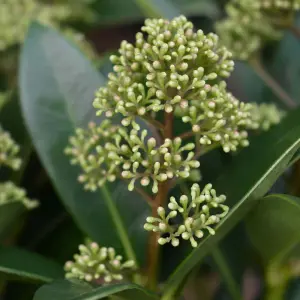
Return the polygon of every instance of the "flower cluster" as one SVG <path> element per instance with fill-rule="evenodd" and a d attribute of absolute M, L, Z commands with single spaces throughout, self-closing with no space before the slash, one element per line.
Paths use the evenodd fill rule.
<path fill-rule="evenodd" d="M 19 152 L 19 147 L 11 137 L 9 133 L 3 130 L 1 126 L 0 127 L 0 166 L 3 165 L 7 166 L 15 170 L 19 169 L 19 168 L 21 164 L 21 159 L 17 156 Z"/>
<path fill-rule="evenodd" d="M 21 160 L 18 156 L 19 152 L 19 147 L 16 143 L 12 138 L 9 133 L 3 130 L 0 125 L 0 167 L 5 166 L 10 168 L 14 170 L 18 170 L 21 164 Z M 10 182 L 6 182 L 4 183 L 0 183 L 0 205 L 8 203 L 17 202 L 22 202 L 27 209 L 32 209 L 39 205 L 37 201 L 28 199 L 26 195 L 26 191 L 24 189 L 17 187 L 14 183 Z"/>
<path fill-rule="evenodd" d="M 180 16 L 170 21 L 162 19 L 150 19 L 146 20 L 141 32 L 137 33 L 135 45 L 123 40 L 119 50 L 120 56 L 111 56 L 111 61 L 115 64 L 114 69 L 115 73 L 109 74 L 109 81 L 107 87 L 100 88 L 93 103 L 99 114 L 105 112 L 108 117 L 116 113 L 120 113 L 130 122 L 136 115 L 147 116 L 163 110 L 169 113 L 173 111 L 175 107 L 186 104 L 188 100 L 197 98 L 206 84 L 210 84 L 223 77 L 228 77 L 233 69 L 233 63 L 230 52 L 219 44 L 218 36 L 212 33 L 205 36 L 202 30 L 194 31 L 193 24 L 184 17 Z"/>
<path fill-rule="evenodd" d="M 69 261 L 65 263 L 66 278 L 74 278 L 87 281 L 88 282 L 100 282 L 109 283 L 113 281 L 118 281 L 123 280 L 125 275 L 134 272 L 136 268 L 134 260 L 129 260 L 125 262 L 122 262 L 123 259 L 122 256 L 116 254 L 115 250 L 112 248 L 101 247 L 95 242 L 89 242 L 85 245 L 79 245 L 79 254 L 74 254 L 74 261 Z"/>
<path fill-rule="evenodd" d="M 191 198 L 183 194 L 178 201 L 173 197 L 171 197 L 168 206 L 170 210 L 168 214 L 163 207 L 159 207 L 157 211 L 159 217 L 147 217 L 146 222 L 144 226 L 145 230 L 157 232 L 161 235 L 158 241 L 159 244 L 163 245 L 170 242 L 175 247 L 179 245 L 180 241 L 180 237 L 185 240 L 189 240 L 193 247 L 197 247 L 198 244 L 196 240 L 203 238 L 206 229 L 210 234 L 214 235 L 215 231 L 212 227 L 220 222 L 221 219 L 225 217 L 229 209 L 226 205 L 223 204 L 226 199 L 224 195 L 217 196 L 216 191 L 213 189 L 211 184 L 207 184 L 201 192 L 199 184 L 194 184 L 191 189 Z M 177 216 L 181 215 L 181 220 L 177 220 Z"/>
<path fill-rule="evenodd" d="M 22 203 L 27 209 L 33 209 L 37 207 L 38 205 L 38 201 L 27 198 L 25 190 L 16 186 L 14 183 L 10 182 L 6 182 L 4 183 L 0 183 L 0 205 L 11 203 L 18 202 Z"/>
<path fill-rule="evenodd" d="M 77 178 L 80 182 L 84 183 L 87 190 L 95 191 L 98 186 L 102 186 L 107 181 L 111 182 L 116 180 L 115 169 L 118 167 L 114 164 L 110 165 L 106 165 L 109 151 L 108 152 L 104 146 L 104 144 L 112 140 L 119 127 L 117 126 L 113 126 L 109 120 L 106 120 L 99 126 L 92 122 L 88 124 L 88 129 L 84 129 L 78 128 L 76 131 L 76 135 L 70 138 L 70 146 L 65 149 L 65 153 L 71 156 L 71 164 L 79 165 L 84 172 Z"/>
<path fill-rule="evenodd" d="M 285 116 L 285 112 L 277 108 L 277 106 L 273 104 L 268 104 L 265 103 L 261 104 L 257 104 L 253 105 L 252 113 L 251 111 L 253 121 L 252 125 L 252 129 L 256 129 L 255 130 L 259 129 L 265 131 L 269 130 L 273 125 L 276 125 L 280 123 L 281 119 Z"/>
<path fill-rule="evenodd" d="M 290 25 L 293 19 L 293 12 L 300 9 L 300 1 L 282 0 L 231 0 L 226 7 L 228 17 L 216 24 L 216 30 L 221 39 L 222 43 L 232 52 L 235 59 L 244 60 L 248 60 L 268 41 L 278 40 L 282 35 L 282 29 Z"/>
<path fill-rule="evenodd" d="M 0 35 L 0 51 L 5 50 L 14 45 L 21 43 L 25 36 L 29 25 L 32 20 L 37 20 L 46 25 L 56 27 L 62 22 L 76 18 L 85 19 L 88 17 L 89 19 L 93 18 L 92 13 L 88 8 L 86 1 L 76 1 L 76 3 L 72 4 L 72 10 L 67 4 L 46 4 L 36 0 L 8 0 L 1 4 L 1 13 L 0 24 L 1 28 Z"/>
<path fill-rule="evenodd" d="M 192 131 L 198 136 L 200 145 L 209 146 L 213 144 L 217 146 L 220 144 L 225 152 L 236 151 L 238 146 L 246 147 L 250 144 L 247 139 L 248 135 L 246 129 L 253 128 L 254 124 L 251 113 L 253 110 L 253 104 L 246 104 L 237 100 L 231 93 L 226 92 L 226 82 L 221 82 L 220 84 L 208 87 L 204 96 L 200 95 L 200 99 L 190 101 L 190 105 L 186 108 L 180 110 L 176 113 L 181 116 L 183 122 L 192 124 Z M 202 150 L 205 151 L 205 146 Z"/>
<path fill-rule="evenodd" d="M 110 121 L 107 120 L 98 126 L 94 123 L 90 123 L 88 130 L 78 129 L 75 136 L 70 138 L 70 145 L 64 152 L 72 157 L 71 163 L 80 165 L 84 173 L 79 176 L 79 181 L 85 183 L 85 188 L 94 191 L 98 186 L 102 186 L 107 181 L 115 181 L 118 175 L 130 181 L 128 188 L 133 191 L 135 182 L 138 181 L 143 187 L 152 184 L 152 192 L 157 194 L 158 188 L 158 183 L 176 177 L 185 178 L 189 177 L 191 169 L 197 169 L 200 165 L 198 161 L 193 159 L 196 154 L 192 151 L 195 147 L 194 143 L 190 143 L 183 145 L 181 138 L 169 139 L 165 139 L 161 145 L 157 145 L 156 139 L 152 137 L 147 139 L 147 130 L 139 131 L 133 129 L 128 133 L 126 129 L 116 126 L 112 126 Z"/>
<path fill-rule="evenodd" d="M 135 45 L 124 41 L 121 45 L 118 56 L 112 56 L 111 59 L 114 64 L 114 73 L 109 74 L 108 86 L 100 88 L 93 103 L 98 115 L 104 113 L 108 118 L 119 112 L 123 117 L 122 123 L 125 127 L 131 125 L 136 129 L 140 128 L 135 121 L 136 116 L 140 116 L 151 123 L 159 111 L 172 112 L 181 117 L 183 122 L 190 124 L 199 139 L 195 142 L 204 145 L 221 145 L 226 152 L 236 150 L 237 146 L 248 146 L 246 129 L 251 127 L 250 109 L 252 105 L 242 103 L 233 97 L 226 89 L 226 85 L 222 78 L 230 75 L 234 66 L 230 52 L 219 44 L 218 36 L 214 34 L 205 35 L 201 30 L 194 32 L 192 23 L 187 21 L 185 17 L 181 16 L 170 21 L 159 19 L 146 20 L 141 32 L 137 33 Z"/>

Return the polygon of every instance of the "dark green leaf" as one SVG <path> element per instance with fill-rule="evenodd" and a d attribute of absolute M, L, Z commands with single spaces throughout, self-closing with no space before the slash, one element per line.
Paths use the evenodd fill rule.
<path fill-rule="evenodd" d="M 168 19 L 171 19 L 178 16 L 182 14 L 189 16 L 201 16 L 205 15 L 214 18 L 218 16 L 218 9 L 217 5 L 213 1 L 197 0 L 188 0 L 184 1 L 178 0 L 135 0 L 136 3 L 140 8 L 146 17 L 160 17 Z"/>
<path fill-rule="evenodd" d="M 128 230 L 133 247 L 140 261 L 144 259 L 147 235 L 142 226 L 145 216 L 148 212 L 148 207 L 138 194 L 128 192 L 124 184 L 115 184 L 111 189 L 115 192 L 111 193 L 105 186 L 100 193 L 92 193 L 84 191 L 82 185 L 76 182 L 80 170 L 70 165 L 68 158 L 64 154 L 64 149 L 68 142 L 69 136 L 73 135 L 76 127 L 85 127 L 91 120 L 95 119 L 95 111 L 92 106 L 95 90 L 106 82 L 78 50 L 55 31 L 35 23 L 31 27 L 23 48 L 21 57 L 20 76 L 21 99 L 24 116 L 34 144 L 39 156 L 62 200 L 82 230 L 101 244 L 115 247 L 119 252 L 122 248 L 119 240 L 119 236 L 106 204 L 114 201 L 122 215 L 123 220 L 119 218 L 114 218 L 119 224 L 123 222 Z M 100 122 L 102 118 L 96 118 Z"/>
<path fill-rule="evenodd" d="M 298 278 L 290 282 L 289 287 L 288 285 L 287 289 L 284 300 L 285 299 L 288 300 L 296 300 L 300 299 L 300 278 Z"/>
<path fill-rule="evenodd" d="M 12 136 L 16 142 L 22 146 L 23 144 L 27 142 L 27 139 L 29 139 L 28 133 L 26 132 L 26 128 L 24 125 L 24 120 L 23 120 L 17 91 L 16 90 L 11 92 L 11 95 L 8 101 L 4 107 L 0 110 L 0 115 L 1 125 L 5 130 L 9 131 Z M 21 154 L 22 152 L 23 148 L 21 146 Z"/>
<path fill-rule="evenodd" d="M 135 0 L 136 3 L 140 8 L 146 17 L 157 18 L 161 18 L 159 17 L 170 19 L 180 15 L 180 12 L 178 8 L 174 6 L 174 4 L 169 0 Z"/>
<path fill-rule="evenodd" d="M 7 233 L 8 230 L 9 232 L 11 228 L 21 216 L 22 214 L 26 212 L 26 208 L 25 207 L 22 203 L 18 202 L 12 202 L 14 203 L 9 203 L 0 205 L 0 239 L 2 239 L 6 237 Z"/>
<path fill-rule="evenodd" d="M 235 64 L 235 69 L 232 75 L 228 80 L 228 84 L 230 89 L 238 99 L 247 102 L 255 102 L 259 103 L 266 102 L 266 95 L 268 91 L 264 83 L 251 67 L 247 63 L 236 61 Z"/>
<path fill-rule="evenodd" d="M 180 14 L 183 14 L 187 16 L 206 16 L 212 18 L 216 18 L 219 14 L 218 7 L 214 1 L 202 0 L 144 0 L 145 4 L 143 4 L 141 0 L 113 0 L 107 1 L 101 0 L 103 1 L 95 1 L 93 5 L 94 10 L 98 12 L 98 19 L 99 23 L 107 25 L 108 24 L 112 24 L 114 25 L 122 23 L 130 23 L 142 21 L 145 17 L 154 16 L 171 18 Z M 150 11 L 147 9 L 150 8 Z"/>
<path fill-rule="evenodd" d="M 228 233 L 237 223 L 243 219 L 259 198 L 263 196 L 270 188 L 276 180 L 285 169 L 293 155 L 300 146 L 300 126 L 299 122 L 300 114 L 300 110 L 298 109 L 287 116 L 282 123 L 266 133 L 255 137 L 250 141 L 250 147 L 242 151 L 234 160 L 231 166 L 219 178 L 214 185 L 218 193 L 224 193 L 228 198 L 228 204 L 231 208 L 229 213 L 216 229 L 216 235 L 206 237 L 200 244 L 197 249 L 193 250 L 179 266 L 167 282 L 166 291 L 167 296 L 175 294 L 178 286 L 195 266 L 209 253 L 210 249 Z"/>
<path fill-rule="evenodd" d="M 50 260 L 35 253 L 30 252 L 16 248 L 6 248 L 0 247 L 0 273 L 11 277 L 29 281 L 49 282 L 55 279 L 63 278 L 63 274 L 64 274 L 62 266 L 61 266 L 55 262 Z"/>
<path fill-rule="evenodd" d="M 116 300 L 117 299 L 124 300 L 152 300 L 159 299 L 156 295 L 146 290 L 139 286 L 132 284 L 114 284 L 97 288 L 93 288 L 89 285 L 85 283 L 77 282 L 71 282 L 64 280 L 56 281 L 50 284 L 45 285 L 38 290 L 33 300 L 97 300 L 105 298 L 112 295 L 117 296 Z"/>
<path fill-rule="evenodd" d="M 216 1 L 204 0 L 173 0 L 172 3 L 174 3 L 181 12 L 181 13 L 190 17 L 193 16 L 206 16 L 212 18 L 217 18 L 220 14 L 220 12 L 217 4 Z"/>
<path fill-rule="evenodd" d="M 271 72 L 275 78 L 290 96 L 298 103 L 300 102 L 300 88 L 299 84 L 300 76 L 300 58 L 299 54 L 300 50 L 300 45 L 299 40 L 291 32 L 287 30 L 284 35 L 280 42 L 276 46 L 274 55 L 269 56 L 269 60 L 268 64 Z M 300 17 L 298 16 L 295 26 L 300 27 Z"/>
<path fill-rule="evenodd" d="M 249 215 L 247 219 L 247 227 L 250 238 L 252 242 L 259 252 L 265 263 L 268 263 L 284 259 L 289 253 L 300 241 L 300 199 L 289 195 L 281 195 L 270 195 L 261 199 L 258 204 Z"/>

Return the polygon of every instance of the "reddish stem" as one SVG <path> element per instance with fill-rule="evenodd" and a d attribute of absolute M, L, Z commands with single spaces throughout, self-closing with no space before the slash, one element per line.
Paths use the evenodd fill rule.
<path fill-rule="evenodd" d="M 183 133 L 177 137 L 180 137 L 181 139 L 185 139 L 193 137 L 197 134 L 196 133 L 192 131 L 188 131 L 188 132 Z"/>
<path fill-rule="evenodd" d="M 148 250 L 148 272 L 147 270 L 148 278 L 148 288 L 155 289 L 157 285 L 157 280 L 160 251 L 160 246 L 158 243 L 159 233 L 151 232 L 149 241 Z M 152 217 L 158 217 L 157 212 L 158 207 L 165 206 L 167 199 L 168 193 L 170 189 L 170 179 L 162 183 L 159 183 L 158 192 L 154 200 L 152 208 Z M 164 132 L 164 138 L 172 139 L 173 135 L 173 113 L 165 113 L 165 122 L 164 129 L 163 134 Z"/>
<path fill-rule="evenodd" d="M 300 39 L 300 28 L 299 28 L 295 26 L 290 26 L 289 28 L 290 30 L 297 39 Z"/>

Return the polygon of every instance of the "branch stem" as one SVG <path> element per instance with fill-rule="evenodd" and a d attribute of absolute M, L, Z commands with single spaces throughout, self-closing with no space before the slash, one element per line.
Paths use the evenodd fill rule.
<path fill-rule="evenodd" d="M 296 103 L 284 90 L 271 76 L 264 68 L 258 58 L 254 58 L 249 61 L 249 63 L 257 74 L 273 92 L 281 101 L 287 108 L 292 109 L 296 107 L 297 105 Z"/>
<path fill-rule="evenodd" d="M 158 265 L 159 267 L 160 246 L 158 243 L 159 233 L 151 232 L 149 241 L 148 250 L 148 269 L 147 273 L 148 277 L 148 282 L 147 284 L 150 289 L 156 289 L 157 285 Z M 170 181 L 168 180 L 164 182 L 159 183 L 158 192 L 154 200 L 154 204 L 152 207 L 152 217 L 158 217 L 157 210 L 159 206 L 165 206 L 167 199 L 168 193 L 170 189 Z M 173 113 L 165 113 L 165 122 L 163 134 L 165 139 L 167 138 L 172 139 L 173 135 L 173 117 L 174 119 Z"/>
<path fill-rule="evenodd" d="M 153 207 L 154 200 L 151 197 L 151 196 L 142 189 L 138 187 L 135 187 L 134 190 L 142 196 L 146 201 L 149 205 L 151 207 Z"/>
<path fill-rule="evenodd" d="M 182 139 L 185 139 L 193 137 L 197 134 L 196 133 L 192 131 L 189 131 L 185 132 L 179 135 L 178 137 Z"/>
<path fill-rule="evenodd" d="M 150 116 L 144 115 L 146 116 L 143 116 L 144 119 L 153 126 L 157 129 L 161 131 L 165 130 L 164 129 L 164 125 L 160 122 L 156 120 Z"/>

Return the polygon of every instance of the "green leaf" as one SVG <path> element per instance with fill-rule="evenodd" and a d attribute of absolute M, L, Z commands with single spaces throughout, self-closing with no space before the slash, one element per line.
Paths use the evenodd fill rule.
<path fill-rule="evenodd" d="M 28 35 L 22 50 L 20 69 L 20 80 L 21 98 L 23 113 L 34 144 L 40 158 L 64 204 L 72 215 L 80 228 L 92 239 L 103 245 L 115 247 L 120 252 L 124 247 L 128 257 L 134 260 L 136 255 L 141 263 L 144 259 L 148 233 L 143 230 L 143 221 L 149 210 L 148 206 L 138 194 L 129 191 L 124 184 L 116 183 L 109 188 L 103 187 L 100 192 L 93 193 L 84 191 L 83 186 L 76 181 L 80 170 L 70 164 L 69 160 L 64 154 L 64 150 L 68 142 L 69 136 L 73 135 L 76 127 L 85 127 L 90 121 L 95 120 L 95 110 L 92 106 L 94 93 L 105 81 L 78 49 L 67 41 L 55 31 L 34 23 L 30 28 Z M 97 116 L 96 120 L 101 122 L 101 118 Z M 122 212 L 122 219 L 119 213 Z"/>
<path fill-rule="evenodd" d="M 280 261 L 285 258 L 286 255 L 300 243 L 300 199 L 289 195 L 284 195 L 276 194 L 267 196 L 261 199 L 258 204 L 249 215 L 247 219 L 247 228 L 250 239 L 260 254 L 266 264 Z"/>
<path fill-rule="evenodd" d="M 169 0 L 135 0 L 136 3 L 140 8 L 146 17 L 155 18 L 162 18 L 171 19 L 175 17 L 180 15 L 180 12 L 174 4 Z"/>
<path fill-rule="evenodd" d="M 294 100 L 298 103 L 300 102 L 300 88 L 299 84 L 300 76 L 299 72 L 300 64 L 300 58 L 299 54 L 300 50 L 300 45 L 299 41 L 290 31 L 286 30 L 284 36 L 276 46 L 274 54 L 268 56 L 268 64 L 271 72 L 277 81 L 292 98 Z M 296 20 L 295 26 L 298 27 L 300 26 L 300 16 L 298 16 Z"/>
<path fill-rule="evenodd" d="M 19 220 L 22 215 L 26 212 L 26 208 L 25 207 L 22 203 L 18 202 L 14 202 L 12 203 L 8 203 L 0 205 L 0 239 L 3 240 L 7 235 L 11 228 L 16 222 L 16 220 Z"/>
<path fill-rule="evenodd" d="M 246 216 L 258 199 L 262 197 L 270 188 L 276 180 L 283 172 L 294 154 L 300 146 L 300 110 L 298 109 L 288 114 L 281 124 L 267 132 L 251 139 L 249 148 L 242 151 L 233 161 L 229 168 L 219 177 L 214 186 L 218 192 L 226 195 L 228 200 L 227 203 L 231 208 L 229 213 L 219 225 L 216 229 L 216 236 L 209 235 L 202 241 L 196 249 L 189 253 L 183 262 L 178 267 L 169 279 L 167 283 L 165 292 L 166 298 L 175 294 L 178 286 L 195 266 L 209 253 L 214 245 L 219 241 L 240 221 Z"/>
<path fill-rule="evenodd" d="M 230 88 L 234 93 L 235 96 L 239 99 L 246 102 L 255 102 L 259 103 L 266 102 L 266 97 L 264 96 L 268 93 L 268 89 L 264 83 L 261 79 L 249 65 L 249 64 L 244 62 L 236 61 L 235 63 L 235 67 L 234 71 L 232 75 L 228 80 L 228 84 Z M 271 99 L 269 94 L 269 98 L 267 99 Z"/>
<path fill-rule="evenodd" d="M 50 282 L 55 279 L 63 278 L 64 273 L 62 266 L 51 260 L 37 254 L 29 252 L 25 250 L 10 247 L 6 248 L 0 247 L 0 273 L 10 277 L 29 281 Z"/>
<path fill-rule="evenodd" d="M 217 18 L 219 15 L 219 11 L 218 7 L 214 1 L 202 0 L 151 0 L 147 1 L 137 0 L 112 0 L 108 1 L 94 1 L 93 6 L 94 10 L 98 12 L 98 23 L 105 25 L 114 24 L 112 25 L 139 22 L 143 20 L 144 16 L 173 17 L 182 14 L 189 16 L 206 16 L 212 18 Z M 151 11 L 147 11 L 149 7 Z"/>
<path fill-rule="evenodd" d="M 135 0 L 136 3 L 140 8 L 146 17 L 157 18 L 162 18 L 171 19 L 178 16 L 182 14 L 189 16 L 208 16 L 214 18 L 218 17 L 219 13 L 218 8 L 215 2 L 211 1 L 200 0 L 188 0 L 184 1 L 178 0 Z"/>
<path fill-rule="evenodd" d="M 193 16 L 206 16 L 214 19 L 220 16 L 220 13 L 219 8 L 216 2 L 217 1 L 199 0 L 184 0 L 186 1 L 178 0 L 173 0 L 172 3 L 174 3 L 181 12 L 181 13 L 190 17 Z"/>
<path fill-rule="evenodd" d="M 96 300 L 105 298 L 112 295 L 116 296 L 116 299 L 125 300 L 152 300 L 159 299 L 156 295 L 148 291 L 137 285 L 131 284 L 114 284 L 97 288 L 94 288 L 89 285 L 85 283 L 75 281 L 73 282 L 62 280 L 60 281 L 56 281 L 50 284 L 45 285 L 38 290 L 33 299 L 34 300 Z"/>

